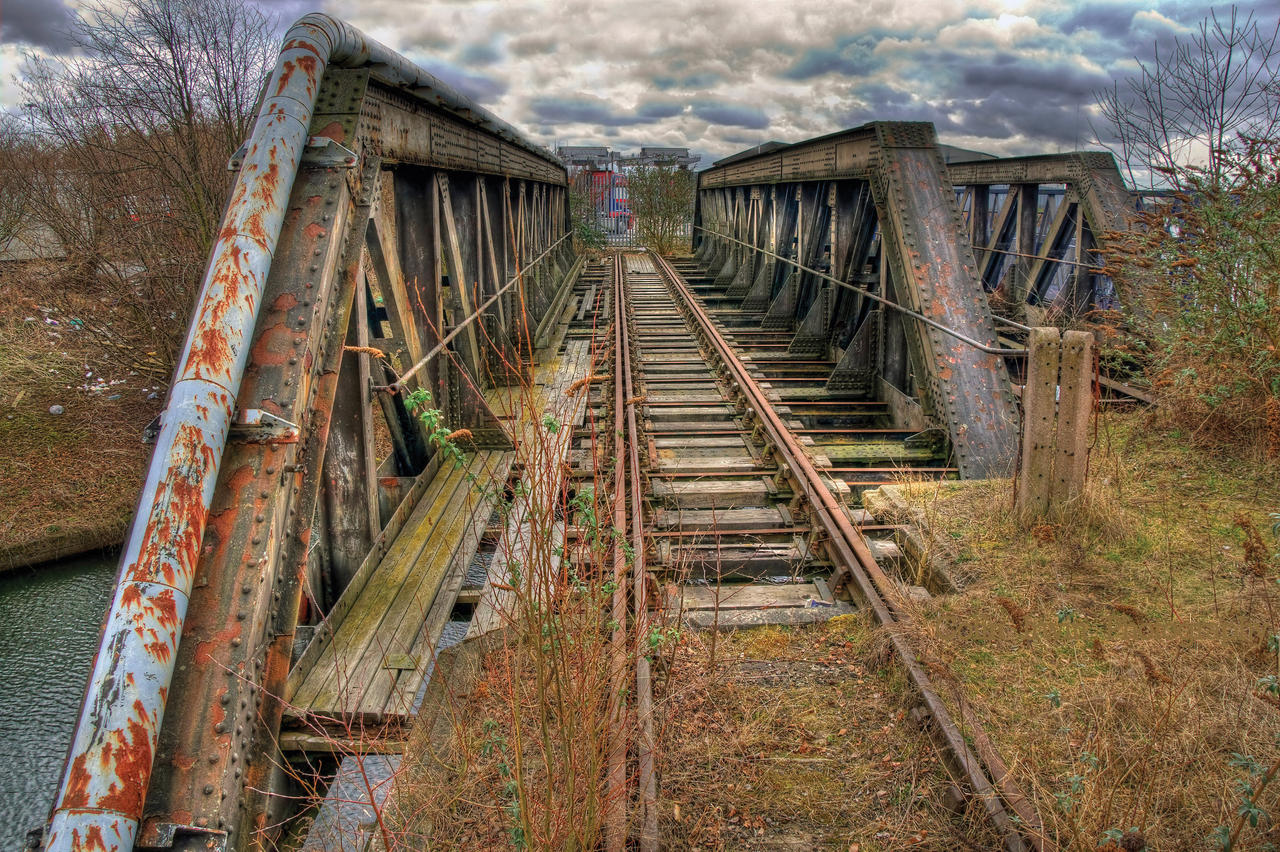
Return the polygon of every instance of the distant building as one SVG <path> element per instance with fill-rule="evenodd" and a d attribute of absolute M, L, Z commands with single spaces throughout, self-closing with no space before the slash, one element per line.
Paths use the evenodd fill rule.
<path fill-rule="evenodd" d="M 661 165 L 690 169 L 700 161 L 701 156 L 691 154 L 688 148 L 643 146 L 638 153 L 624 154 L 602 146 L 558 146 L 556 153 L 569 170 L 614 171 L 631 167 Z"/>
<path fill-rule="evenodd" d="M 673 166 L 680 169 L 690 169 L 700 161 L 700 156 L 691 154 L 688 148 L 644 146 L 637 153 L 623 154 L 602 146 L 557 146 L 556 153 L 568 170 L 571 182 L 587 200 L 588 215 L 610 243 L 627 244 L 633 239 L 634 222 L 627 190 L 629 169 L 647 166 Z"/>
<path fill-rule="evenodd" d="M 557 148 L 557 155 L 569 169 L 585 169 L 595 171 L 609 170 L 616 159 L 616 155 L 611 152 L 609 148 L 600 146 L 562 146 Z"/>
<path fill-rule="evenodd" d="M 649 166 L 656 165 L 669 166 L 673 165 L 680 168 L 688 169 L 697 164 L 702 158 L 698 155 L 691 155 L 688 148 L 660 147 L 642 147 L 638 155 L 627 155 L 619 157 L 619 162 L 624 166 Z"/>

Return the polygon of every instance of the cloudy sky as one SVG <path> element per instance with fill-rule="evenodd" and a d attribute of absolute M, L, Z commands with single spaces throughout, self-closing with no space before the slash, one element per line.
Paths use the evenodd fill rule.
<path fill-rule="evenodd" d="M 604 144 L 624 151 L 646 145 L 688 146 L 704 156 L 703 164 L 767 140 L 794 141 L 881 118 L 934 121 L 943 142 L 1005 155 L 1062 151 L 1089 145 L 1093 92 L 1135 71 L 1134 57 L 1148 58 L 1155 44 L 1191 31 L 1210 9 L 1202 3 L 1161 0 L 1141 2 L 1055 2 L 1048 0 L 791 0 L 787 2 L 728 0 L 563 0 L 559 2 L 483 2 L 415 0 L 253 0 L 286 22 L 318 5 L 400 51 L 545 144 Z M 75 0 L 4 0 L 0 10 L 0 65 L 5 71 L 0 103 L 12 106 L 17 94 L 11 80 L 21 43 L 56 54 Z M 1240 7 L 1273 24 L 1280 12 L 1280 0 L 1263 0 Z"/>

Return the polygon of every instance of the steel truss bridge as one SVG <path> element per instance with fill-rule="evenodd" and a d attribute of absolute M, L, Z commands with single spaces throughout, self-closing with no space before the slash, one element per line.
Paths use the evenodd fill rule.
<path fill-rule="evenodd" d="M 1109 156 L 1087 153 L 943 164 L 932 125 L 885 121 L 721 163 L 699 174 L 691 259 L 575 257 L 564 166 L 516 130 L 391 51 L 329 16 L 307 15 L 288 31 L 251 137 L 231 165 L 238 174 L 171 392 L 51 819 L 38 842 L 49 850 L 236 849 L 271 846 L 298 805 L 290 768 L 308 750 L 307 719 L 408 720 L 419 705 L 443 626 L 469 589 L 466 570 L 486 535 L 490 504 L 465 498 L 464 480 L 506 484 L 518 475 L 523 416 L 511 389 L 536 387 L 549 412 L 576 426 L 558 447 L 569 469 L 584 416 L 619 417 L 614 458 L 645 457 L 614 484 L 643 554 L 652 514 L 641 503 L 662 491 L 679 506 L 678 485 L 640 485 L 661 477 L 662 449 L 633 455 L 642 433 L 714 446 L 736 428 L 769 449 L 744 459 L 771 472 L 773 485 L 737 504 L 761 517 L 789 505 L 769 529 L 808 515 L 834 544 L 816 558 L 846 606 L 868 606 L 892 623 L 894 612 L 872 600 L 884 575 L 854 529 L 857 491 L 889 468 L 810 465 L 813 443 L 787 434 L 875 433 L 941 476 L 1005 475 L 1016 450 L 1018 414 L 1008 365 L 1016 364 L 1018 329 L 1050 312 L 1080 313 L 1121 299 L 1099 268 L 1098 249 L 1107 232 L 1122 228 L 1129 198 Z M 708 373 L 662 404 L 658 367 L 624 376 L 647 384 L 655 401 L 635 404 L 631 386 L 604 389 L 573 412 L 557 410 L 573 388 L 602 375 L 623 383 L 623 362 L 600 360 L 597 334 L 661 350 L 643 323 L 672 334 L 677 320 L 698 331 L 701 349 L 666 355 Z M 961 773 L 1013 848 L 1023 848 L 1001 806 L 1022 814 L 983 754 L 987 775 Z M 470 591 L 477 620 L 495 622 L 502 584 L 492 576 Z M 433 423 L 466 449 L 463 469 L 449 463 Z M 643 575 L 620 605 L 642 618 Z M 650 315 L 639 320 L 623 309 L 637 291 Z M 737 403 L 718 404 L 717 382 L 736 388 Z M 745 480 L 729 476 L 715 486 L 729 494 Z M 685 407 L 669 429 L 662 405 Z M 395 654 L 371 638 L 395 634 Z M 652 788 L 641 788 L 642 809 L 653 806 Z M 646 818 L 640 845 L 654 849 Z"/>

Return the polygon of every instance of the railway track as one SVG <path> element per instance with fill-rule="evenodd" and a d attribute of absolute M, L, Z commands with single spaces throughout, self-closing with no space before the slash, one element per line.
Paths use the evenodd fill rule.
<path fill-rule="evenodd" d="M 833 362 L 788 354 L 789 333 L 761 330 L 761 314 L 742 310 L 691 260 L 671 261 L 651 253 L 616 252 L 584 271 L 582 307 L 568 337 L 587 333 L 588 307 L 599 311 L 593 323 L 598 374 L 611 376 L 594 397 L 594 427 L 581 430 L 576 451 L 600 457 L 590 444 L 595 434 L 613 434 L 613 522 L 630 546 L 615 545 L 612 652 L 618 662 L 615 695 L 630 694 L 635 706 L 613 708 L 617 732 L 610 748 L 607 782 L 614 811 L 606 821 L 606 847 L 623 849 L 630 824 L 641 849 L 658 849 L 651 672 L 641 640 L 651 619 L 679 619 L 693 628 L 715 629 L 769 624 L 800 625 L 864 609 L 885 632 L 919 704 L 921 723 L 944 757 L 958 793 L 988 819 L 1008 850 L 1046 849 L 1034 808 L 1012 779 L 995 746 L 965 709 L 957 722 L 938 695 L 926 669 L 904 638 L 902 599 L 911 592 L 896 573 L 899 553 L 890 527 L 877 526 L 858 505 L 862 491 L 910 472 L 930 479 L 956 475 L 937 436 L 895 429 L 883 404 L 826 387 Z M 634 811 L 628 824 L 626 802 Z"/>

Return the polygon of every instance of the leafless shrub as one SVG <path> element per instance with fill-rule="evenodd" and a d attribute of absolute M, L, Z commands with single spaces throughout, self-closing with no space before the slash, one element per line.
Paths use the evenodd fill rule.
<path fill-rule="evenodd" d="M 241 0 L 131 0 L 123 5 L 94 0 L 81 9 L 69 35 L 78 52 L 54 59 L 28 54 L 20 84 L 31 127 L 21 190 L 30 217 L 51 231 L 66 258 L 68 285 L 98 291 L 104 300 L 121 308 L 112 322 L 87 326 L 128 367 L 165 380 L 171 368 L 231 184 L 225 163 L 248 133 L 260 87 L 273 55 L 272 21 Z"/>
<path fill-rule="evenodd" d="M 1136 184 L 1186 186 L 1189 166 L 1198 166 L 1201 178 L 1216 188 L 1229 176 L 1228 152 L 1239 149 L 1238 137 L 1271 138 L 1280 130 L 1280 92 L 1275 85 L 1280 72 L 1280 24 L 1265 24 L 1250 13 L 1242 19 L 1236 6 L 1220 13 L 1214 9 L 1189 38 L 1175 38 L 1171 48 L 1162 50 L 1158 43 L 1151 62 L 1138 61 L 1139 74 L 1096 94 L 1099 110 L 1114 143 L 1115 154 L 1128 168 L 1130 180 Z"/>
<path fill-rule="evenodd" d="M 687 245 L 688 229 L 692 222 L 695 180 L 692 171 L 672 166 L 655 165 L 637 167 L 628 176 L 628 199 L 641 242 L 662 254 L 669 254 L 681 245 Z"/>

